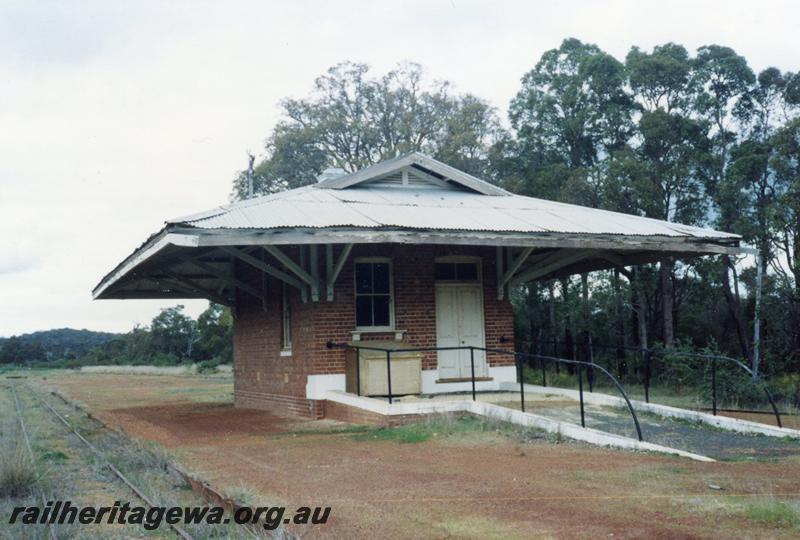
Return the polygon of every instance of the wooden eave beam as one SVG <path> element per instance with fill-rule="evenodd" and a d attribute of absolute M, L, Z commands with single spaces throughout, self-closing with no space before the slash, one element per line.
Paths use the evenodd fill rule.
<path fill-rule="evenodd" d="M 228 284 L 243 291 L 260 300 L 263 300 L 263 296 L 262 292 L 248 284 L 234 277 L 227 274 L 223 271 L 215 268 L 208 264 L 195 258 L 194 259 L 186 258 L 185 257 L 184 262 L 194 265 L 215 277 Z"/>
<path fill-rule="evenodd" d="M 193 230 L 198 237 L 199 247 L 282 245 L 372 243 L 429 244 L 446 245 L 474 245 L 516 247 L 534 247 L 538 249 L 594 249 L 618 252 L 641 251 L 652 251 L 678 253 L 684 256 L 719 254 L 739 254 L 747 252 L 747 248 L 739 247 L 731 240 L 710 239 L 703 241 L 686 237 L 647 237 L 599 234 L 535 233 L 512 233 L 461 231 L 397 230 L 391 229 L 371 230 L 356 228 L 338 228 L 310 229 L 291 230 L 277 229 L 253 231 L 235 231 L 223 229 Z"/>
<path fill-rule="evenodd" d="M 299 278 L 308 285 L 313 287 L 314 281 L 313 276 L 298 264 L 296 263 L 277 246 L 269 245 L 262 245 L 261 247 L 291 271 Z"/>
<path fill-rule="evenodd" d="M 250 254 L 236 247 L 224 246 L 218 248 L 239 260 L 296 288 L 301 291 L 306 289 L 306 285 L 291 275 L 284 272 L 264 262 Z"/>
<path fill-rule="evenodd" d="M 312 301 L 317 302 L 319 301 L 320 280 L 319 275 L 319 262 L 318 245 L 312 244 L 309 249 L 310 268 L 311 280 L 311 295 Z"/>
<path fill-rule="evenodd" d="M 299 266 L 304 269 L 306 265 L 306 255 L 305 246 L 299 246 Z M 304 287 L 301 290 L 301 299 L 304 304 L 308 301 L 308 287 Z"/>
<path fill-rule="evenodd" d="M 221 304 L 229 306 L 233 306 L 236 302 L 228 297 L 220 295 L 213 291 L 209 290 L 193 281 L 185 278 L 168 270 L 161 271 L 170 278 L 166 280 L 162 279 L 156 279 L 157 282 L 161 282 L 166 281 L 170 288 L 181 289 L 188 293 L 193 294 L 198 293 L 209 299 Z"/>
<path fill-rule="evenodd" d="M 326 245 L 327 265 L 328 270 L 326 273 L 326 289 L 327 301 L 333 301 L 334 297 L 334 285 L 341 271 L 353 248 L 353 243 L 345 245 L 335 264 L 333 262 L 333 245 Z"/>
<path fill-rule="evenodd" d="M 496 265 L 497 287 L 497 294 L 498 300 L 503 300 L 504 297 L 505 285 L 503 281 L 504 269 L 504 248 L 501 246 L 496 246 Z"/>
<path fill-rule="evenodd" d="M 561 250 L 544 258 L 541 263 L 519 274 L 513 281 L 516 284 L 532 281 L 577 262 L 596 255 L 599 250 Z"/>
<path fill-rule="evenodd" d="M 511 281 L 512 278 L 533 251 L 536 248 L 530 247 L 523 249 L 523 250 L 509 265 L 502 277 L 502 281 L 501 285 L 504 286 Z"/>

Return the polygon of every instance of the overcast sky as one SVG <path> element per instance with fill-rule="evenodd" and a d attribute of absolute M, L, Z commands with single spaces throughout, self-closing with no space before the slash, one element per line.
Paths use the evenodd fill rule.
<path fill-rule="evenodd" d="M 136 323 L 147 323 L 160 308 L 175 302 L 120 300 L 91 301 L 90 291 L 100 278 L 169 219 L 226 203 L 234 173 L 246 165 L 246 151 L 260 152 L 267 134 L 279 117 L 278 101 L 285 96 L 306 96 L 315 77 L 337 62 L 347 60 L 367 62 L 380 74 L 402 60 L 420 62 L 432 78 L 452 80 L 459 91 L 474 93 L 491 101 L 503 114 L 523 75 L 543 53 L 569 36 L 592 42 L 621 59 L 633 44 L 646 48 L 672 40 L 692 50 L 709 42 L 733 46 L 757 71 L 771 65 L 794 72 L 800 68 L 798 45 L 800 4 L 788 1 L 519 1 L 428 0 L 416 2 L 265 2 L 212 2 L 0 1 L 0 337 L 59 326 L 125 332 Z M 188 301 L 189 312 L 196 316 L 207 303 Z"/>

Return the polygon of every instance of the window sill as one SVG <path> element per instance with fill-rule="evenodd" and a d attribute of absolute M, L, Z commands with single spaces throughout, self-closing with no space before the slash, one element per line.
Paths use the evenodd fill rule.
<path fill-rule="evenodd" d="M 400 330 L 388 328 L 383 329 L 358 329 L 351 332 L 352 341 L 361 341 L 362 335 L 387 334 L 394 334 L 394 341 L 403 341 L 406 331 L 407 330 Z"/>
<path fill-rule="evenodd" d="M 469 377 L 464 377 L 462 378 L 455 378 L 438 379 L 434 382 L 438 384 L 456 383 L 471 382 L 473 378 Z M 480 382 L 493 381 L 495 378 L 485 376 L 477 377 L 476 375 L 475 380 L 476 382 Z"/>
<path fill-rule="evenodd" d="M 281 350 L 279 354 L 282 357 L 292 357 L 292 350 Z"/>

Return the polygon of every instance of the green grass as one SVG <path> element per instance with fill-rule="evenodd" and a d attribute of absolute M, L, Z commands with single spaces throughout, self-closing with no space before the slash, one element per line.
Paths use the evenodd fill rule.
<path fill-rule="evenodd" d="M 374 429 L 369 432 L 357 434 L 352 437 L 357 441 L 371 440 L 394 441 L 401 443 L 418 443 L 423 442 L 429 439 L 433 436 L 433 432 L 430 427 L 420 424 L 413 424 L 405 426 L 378 428 Z"/>
<path fill-rule="evenodd" d="M 54 451 L 45 451 L 41 456 L 42 459 L 49 461 L 65 461 L 69 459 L 68 455 L 61 451 L 56 450 Z"/>
<path fill-rule="evenodd" d="M 795 528 L 800 529 L 800 510 L 795 506 L 779 501 L 764 502 L 751 504 L 745 509 L 745 516 L 749 519 L 757 523 L 777 528 Z"/>
<path fill-rule="evenodd" d="M 351 433 L 364 433 L 376 429 L 372 427 L 363 425 L 354 424 L 341 427 L 331 428 L 309 429 L 291 430 L 270 435 L 270 438 L 278 438 L 300 436 L 327 435 L 335 435 Z"/>
<path fill-rule="evenodd" d="M 489 432 L 511 435 L 518 435 L 523 439 L 539 438 L 543 436 L 541 431 L 531 428 L 522 428 L 509 423 L 487 418 L 470 415 L 459 416 L 442 414 L 430 416 L 427 420 L 417 423 L 393 427 L 378 427 L 366 428 L 352 436 L 353 440 L 362 441 L 392 441 L 403 444 L 411 444 L 424 442 L 432 438 L 442 438 Z"/>

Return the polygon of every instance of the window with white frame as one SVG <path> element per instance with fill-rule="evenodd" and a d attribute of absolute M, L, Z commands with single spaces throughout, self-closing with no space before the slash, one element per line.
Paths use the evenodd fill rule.
<path fill-rule="evenodd" d="M 284 351 L 289 351 L 292 349 L 291 318 L 291 307 L 289 302 L 288 287 L 286 283 L 282 283 L 281 309 L 282 311 L 282 327 L 281 331 L 282 349 Z"/>
<path fill-rule="evenodd" d="M 355 261 L 355 287 L 356 325 L 357 329 L 382 330 L 392 330 L 394 323 L 392 281 L 392 267 L 389 259 L 360 259 Z"/>

